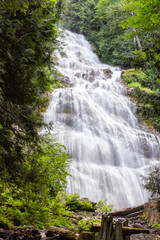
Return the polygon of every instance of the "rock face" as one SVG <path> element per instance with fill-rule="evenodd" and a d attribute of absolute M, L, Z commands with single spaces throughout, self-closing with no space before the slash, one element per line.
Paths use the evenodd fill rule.
<path fill-rule="evenodd" d="M 156 223 L 160 223 L 160 199 L 159 201 L 155 201 L 146 203 L 144 205 L 144 213 L 151 225 L 156 222 Z"/>

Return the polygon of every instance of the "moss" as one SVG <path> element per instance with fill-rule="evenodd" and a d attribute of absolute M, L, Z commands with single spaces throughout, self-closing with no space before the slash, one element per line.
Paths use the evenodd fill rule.
<path fill-rule="evenodd" d="M 122 73 L 121 78 L 124 85 L 127 86 L 128 90 L 128 94 L 132 100 L 133 101 L 137 104 L 137 112 L 138 116 L 141 121 L 145 121 L 147 125 L 154 127 L 156 130 L 160 131 L 160 107 L 159 109 L 160 103 L 160 88 L 159 84 L 152 74 L 148 74 L 139 69 L 129 69 L 127 70 L 123 70 Z M 132 92 L 128 89 L 133 88 Z"/>

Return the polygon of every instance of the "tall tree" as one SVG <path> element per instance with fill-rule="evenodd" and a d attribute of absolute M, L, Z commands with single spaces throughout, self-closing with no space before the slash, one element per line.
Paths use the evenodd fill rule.
<path fill-rule="evenodd" d="M 0 6 L 0 112 L 1 116 L 0 125 L 0 171 L 6 167 L 12 171 L 13 165 L 23 160 L 24 149 L 28 148 L 30 145 L 35 146 L 40 138 L 38 131 L 44 124 L 41 112 L 46 105 L 47 98 L 45 93 L 50 87 L 54 79 L 50 77 L 51 73 L 51 65 L 53 65 L 53 60 L 51 56 L 57 45 L 57 25 L 60 19 L 60 10 L 61 6 L 60 1 L 55 2 L 54 0 L 38 1 L 17 0 L 15 1 L 1 1 Z"/>
<path fill-rule="evenodd" d="M 59 23 L 64 1 L 58 0 L 2 0 L 0 3 L 0 116 L 0 201 L 1 208 L 0 213 L 0 221 L 6 222 L 6 218 L 11 220 L 13 224 L 40 224 L 48 224 L 50 218 L 54 219 L 51 213 L 51 207 L 53 199 L 59 191 L 63 190 L 66 185 L 66 179 L 68 172 L 69 157 L 62 145 L 55 142 L 47 136 L 41 133 L 42 128 L 51 128 L 43 122 L 43 114 L 48 102 L 47 91 L 52 89 L 52 85 L 56 83 L 53 53 L 58 45 L 58 23 Z M 11 206 L 7 209 L 5 205 Z"/>
<path fill-rule="evenodd" d="M 141 45 L 142 45 L 137 52 L 137 56 L 136 60 L 140 66 L 144 67 L 148 69 L 153 69 L 153 71 L 157 74 L 158 80 L 160 77 L 160 52 L 159 54 L 160 44 L 159 40 L 160 34 L 160 4 L 159 0 L 140 0 L 126 0 L 126 5 L 125 3 L 124 9 L 125 11 L 129 11 L 130 15 L 130 17 L 129 17 L 122 22 L 121 25 L 124 28 L 126 28 L 131 30 L 129 37 L 135 37 L 139 36 L 141 39 Z"/>
<path fill-rule="evenodd" d="M 97 6 L 96 7 L 96 12 L 97 18 L 101 20 L 100 30 L 97 34 L 97 41 L 99 41 L 99 51 L 101 52 L 101 56 L 103 60 L 109 62 L 113 64 L 126 65 L 131 65 L 131 64 L 133 60 L 133 45 L 131 41 L 129 40 L 125 40 L 126 33 L 125 32 L 119 25 L 121 21 L 128 17 L 128 13 L 124 10 L 123 9 L 124 4 L 125 4 L 124 0 L 111 0 L 113 1 L 105 0 L 100 0 Z"/>
<path fill-rule="evenodd" d="M 126 41 L 124 36 L 125 32 L 119 25 L 121 21 L 125 19 L 128 13 L 121 8 L 124 6 L 124 0 L 111 0 L 113 1 L 103 0 L 98 1 L 96 0 L 89 1 L 79 0 L 69 0 L 68 5 L 68 10 L 65 18 L 66 22 L 65 26 L 70 29 L 76 32 L 84 34 L 87 38 L 94 46 L 97 53 L 100 57 L 102 61 L 107 62 L 113 64 L 126 65 L 130 65 L 132 61 L 133 57 L 133 52 L 131 43 L 131 39 Z"/>

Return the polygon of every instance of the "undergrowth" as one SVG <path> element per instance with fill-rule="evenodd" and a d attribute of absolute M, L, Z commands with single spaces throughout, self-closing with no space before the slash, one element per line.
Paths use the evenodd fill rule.
<path fill-rule="evenodd" d="M 130 88 L 134 88 L 132 89 L 134 90 L 129 93 L 131 97 L 132 97 L 136 100 L 137 110 L 138 116 L 148 124 L 153 126 L 156 130 L 160 131 L 160 81 L 154 73 L 150 71 L 146 72 L 143 71 L 138 69 L 130 69 L 128 70 L 123 70 L 122 73 L 122 81 Z"/>
<path fill-rule="evenodd" d="M 97 208 L 101 211 L 108 211 L 112 210 L 111 205 L 106 205 L 106 203 L 100 200 L 94 207 L 92 202 L 87 199 L 80 199 L 80 196 L 76 193 L 69 195 L 63 192 L 57 194 L 55 198 L 50 198 L 50 200 L 45 201 L 33 200 L 31 198 L 27 205 L 24 198 L 17 198 L 15 194 L 14 197 L 9 189 L 5 189 L 4 192 L 1 192 L 0 201 L 0 224 L 6 228 L 11 228 L 19 226 L 21 227 L 31 225 L 38 229 L 42 229 L 47 228 L 50 226 L 63 227 L 67 227 L 71 230 L 89 230 L 93 222 L 102 222 L 98 219 L 93 219 L 89 221 L 82 220 L 78 221 L 76 225 L 72 222 L 72 219 L 76 219 L 75 213 L 79 211 L 83 211 L 83 215 L 86 216 L 88 215 L 92 216 L 91 210 L 93 213 Z"/>

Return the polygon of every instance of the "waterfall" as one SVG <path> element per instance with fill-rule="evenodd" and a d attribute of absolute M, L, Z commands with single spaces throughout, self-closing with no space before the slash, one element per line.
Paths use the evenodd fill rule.
<path fill-rule="evenodd" d="M 109 203 L 114 204 L 114 209 L 118 208 L 131 206 L 145 202 L 148 197 L 148 193 L 141 187 L 141 174 L 146 174 L 153 165 L 158 163 L 160 156 L 160 138 L 144 131 L 139 128 L 138 121 L 134 113 L 135 105 L 128 99 L 126 91 L 120 80 L 121 69 L 101 63 L 98 58 L 94 53 L 90 44 L 86 41 L 84 36 L 65 31 L 64 48 L 64 54 L 57 53 L 58 60 L 57 67 L 58 71 L 68 78 L 70 82 L 70 86 L 63 88 L 54 90 L 52 94 L 49 106 L 44 118 L 47 123 L 53 123 L 54 131 L 57 135 L 58 141 L 66 146 L 67 151 L 72 158 L 70 168 L 71 177 L 69 177 L 67 191 L 69 193 L 78 193 L 82 197 L 87 197 L 91 200 L 97 202 L 97 201 L 107 199 Z M 112 71 L 112 77 L 106 77 L 104 73 L 107 68 Z"/>

